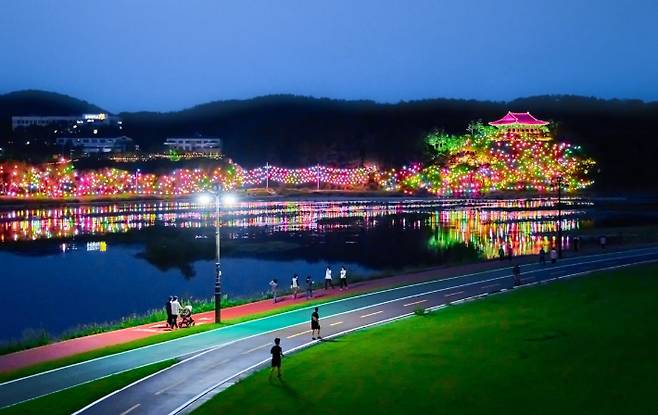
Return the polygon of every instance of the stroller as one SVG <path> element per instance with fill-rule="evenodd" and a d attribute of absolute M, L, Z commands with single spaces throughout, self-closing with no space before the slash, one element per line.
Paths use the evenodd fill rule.
<path fill-rule="evenodd" d="M 177 323 L 180 328 L 184 328 L 186 327 L 188 328 L 195 325 L 195 321 L 192 317 L 192 306 L 188 305 L 181 310 L 180 316 L 181 320 Z"/>

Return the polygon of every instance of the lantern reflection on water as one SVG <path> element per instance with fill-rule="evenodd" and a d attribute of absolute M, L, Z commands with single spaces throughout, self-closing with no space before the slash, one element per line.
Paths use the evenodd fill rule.
<path fill-rule="evenodd" d="M 427 245 L 427 249 L 440 249 L 457 244 L 475 247 L 485 259 L 495 257 L 499 247 L 512 247 L 514 255 L 536 253 L 542 246 L 546 248 L 556 243 L 557 213 L 554 199 L 538 199 L 474 200 L 456 199 L 311 201 L 243 201 L 225 210 L 222 227 L 230 228 L 229 238 L 241 238 L 249 229 L 261 228 L 270 233 L 287 232 L 328 232 L 355 227 L 366 230 L 386 225 L 402 230 L 425 228 L 430 236 Z M 91 205 L 74 205 L 49 208 L 30 208 L 0 211 L 0 245 L 16 241 L 29 241 L 54 239 L 63 240 L 62 250 L 67 250 L 66 241 L 77 236 L 116 234 L 157 226 L 171 226 L 181 228 L 212 228 L 214 211 L 187 201 L 144 201 Z M 578 229 L 581 213 L 592 203 L 582 199 L 570 198 L 565 201 L 562 217 L 562 230 L 567 231 Z M 564 248 L 568 248 L 569 240 L 567 235 L 562 242 Z"/>

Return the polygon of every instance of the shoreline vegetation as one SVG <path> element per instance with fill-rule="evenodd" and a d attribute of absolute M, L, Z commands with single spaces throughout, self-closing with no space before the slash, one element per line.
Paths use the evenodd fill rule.
<path fill-rule="evenodd" d="M 263 318 L 290 311 L 320 305 L 328 301 L 335 301 L 338 297 L 325 298 L 319 297 L 303 303 L 292 304 L 275 309 L 233 319 L 223 321 L 219 324 L 214 323 L 199 325 L 175 331 L 167 331 L 144 338 L 95 349 L 61 358 L 46 361 L 7 372 L 0 372 L 0 383 L 85 361 L 118 353 L 191 335 L 256 319 Z M 346 292 L 339 298 L 346 298 L 356 295 L 362 294 L 362 292 Z"/>
<path fill-rule="evenodd" d="M 108 332 L 130 328 L 151 323 L 166 322 L 166 314 L 164 307 L 159 309 L 152 309 L 142 313 L 134 313 L 114 321 L 86 324 L 71 328 L 56 336 L 49 334 L 45 329 L 26 329 L 23 338 L 4 342 L 0 342 L 0 355 L 4 355 L 67 340 Z M 246 304 L 272 299 L 272 294 L 268 292 L 252 296 L 231 298 L 224 294 L 221 303 L 222 308 L 234 307 Z M 213 298 L 202 299 L 192 298 L 182 298 L 181 305 L 192 305 L 194 315 L 215 310 Z M 395 271 L 390 271 L 367 277 L 360 277 L 356 275 L 349 279 L 351 283 L 384 278 L 392 276 Z M 410 267 L 396 272 L 414 272 L 423 270 L 425 268 L 414 268 Z M 280 290 L 277 295 L 284 296 L 292 294 L 292 290 Z M 317 301 L 309 301 L 295 306 L 307 306 L 312 303 L 322 303 L 322 298 Z M 231 324 L 244 320 L 247 318 L 239 318 L 226 323 Z M 289 307 L 273 310 L 277 313 L 287 311 Z M 321 289 L 322 282 L 317 280 L 315 289 Z M 255 317 L 262 317 L 264 313 L 260 313 Z"/>

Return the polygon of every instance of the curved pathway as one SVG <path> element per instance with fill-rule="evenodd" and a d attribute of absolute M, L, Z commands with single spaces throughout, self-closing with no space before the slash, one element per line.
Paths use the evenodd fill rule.
<path fill-rule="evenodd" d="M 309 307 L 275 315 L 93 360 L 0 384 L 0 406 L 6 406 L 126 370 L 168 359 L 185 357 L 181 362 L 104 398 L 81 411 L 85 414 L 160 414 L 179 413 L 209 394 L 220 390 L 240 375 L 250 372 L 268 360 L 269 348 L 274 337 L 282 337 L 284 350 L 291 351 L 314 344 L 308 332 Z M 414 284 L 338 300 L 320 306 L 324 336 L 336 335 L 410 315 L 418 307 L 437 307 L 467 298 L 511 288 L 510 266 L 448 278 Z M 521 268 L 524 282 L 540 282 L 599 270 L 645 262 L 658 261 L 658 247 L 654 247 L 565 259 L 553 265 L 526 264 Z"/>

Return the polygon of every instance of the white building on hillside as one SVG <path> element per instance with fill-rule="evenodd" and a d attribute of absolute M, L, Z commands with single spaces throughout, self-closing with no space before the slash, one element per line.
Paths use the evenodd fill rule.
<path fill-rule="evenodd" d="M 170 138 L 167 138 L 163 145 L 171 149 L 183 151 L 198 151 L 202 152 L 217 151 L 221 150 L 221 138 L 208 138 L 196 137 L 192 138 L 180 137 L 174 137 Z"/>
<path fill-rule="evenodd" d="M 63 147 L 69 146 L 72 148 L 79 149 L 83 152 L 88 154 L 95 153 L 125 152 L 132 149 L 134 145 L 132 138 L 125 136 L 120 136 L 118 137 L 86 137 L 82 138 L 74 137 L 60 137 L 56 138 L 56 145 Z"/>
<path fill-rule="evenodd" d="M 89 113 L 75 116 L 12 116 L 12 130 L 16 130 L 18 128 L 25 128 L 33 126 L 37 126 L 42 127 L 51 125 L 60 126 L 65 126 L 77 124 L 92 124 L 101 126 L 120 125 L 122 124 L 121 118 L 104 113 Z"/>

